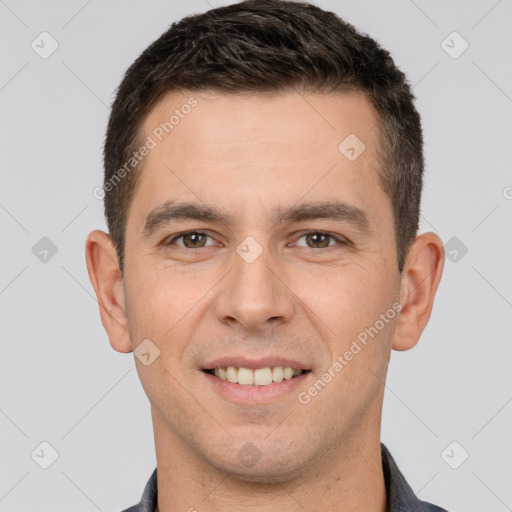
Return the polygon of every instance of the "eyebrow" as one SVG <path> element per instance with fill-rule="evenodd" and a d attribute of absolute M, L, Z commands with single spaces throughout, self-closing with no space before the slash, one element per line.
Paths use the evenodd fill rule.
<path fill-rule="evenodd" d="M 282 208 L 276 209 L 270 219 L 275 226 L 287 222 L 297 222 L 305 220 L 326 219 L 350 223 L 364 235 L 370 234 L 371 226 L 368 216 L 365 211 L 353 205 L 339 201 L 322 201 L 302 203 L 291 207 L 282 212 Z M 181 220 L 193 220 L 231 225 L 235 224 L 235 217 L 224 209 L 211 207 L 206 205 L 187 202 L 167 201 L 153 210 L 147 215 L 142 234 L 144 238 L 148 238 L 164 225 Z"/>

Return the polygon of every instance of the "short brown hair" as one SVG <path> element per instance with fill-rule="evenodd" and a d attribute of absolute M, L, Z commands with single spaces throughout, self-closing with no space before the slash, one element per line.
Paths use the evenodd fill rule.
<path fill-rule="evenodd" d="M 377 42 L 334 14 L 306 2 L 277 0 L 248 0 L 186 17 L 176 22 L 144 51 L 129 68 L 118 88 L 109 119 L 104 148 L 104 200 L 106 221 L 115 246 L 122 272 L 127 216 L 140 169 L 140 164 L 112 186 L 112 180 L 140 145 L 141 127 L 151 108 L 167 93 L 173 91 L 218 91 L 222 93 L 272 93 L 294 89 L 313 92 L 338 93 L 356 90 L 366 94 L 378 113 L 380 176 L 381 186 L 391 199 L 399 271 L 402 272 L 407 252 L 417 233 L 419 222 L 423 167 L 423 141 L 420 117 L 413 103 L 415 98 L 403 72 L 398 69 L 391 57 Z"/>

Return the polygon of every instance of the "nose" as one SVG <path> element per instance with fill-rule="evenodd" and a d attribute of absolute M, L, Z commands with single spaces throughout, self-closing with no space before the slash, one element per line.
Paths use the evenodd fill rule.
<path fill-rule="evenodd" d="M 233 327 L 238 325 L 246 331 L 257 331 L 289 322 L 292 317 L 294 310 L 293 293 L 287 285 L 285 275 L 279 272 L 277 263 L 271 256 L 269 251 L 265 249 L 253 262 L 247 261 L 238 254 L 234 254 L 233 268 L 222 282 L 223 286 L 217 298 L 215 309 L 218 320 Z"/>

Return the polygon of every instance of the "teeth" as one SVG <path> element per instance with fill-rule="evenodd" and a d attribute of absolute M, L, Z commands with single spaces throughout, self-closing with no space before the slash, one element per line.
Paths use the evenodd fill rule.
<path fill-rule="evenodd" d="M 287 367 L 267 367 L 254 370 L 249 368 L 228 366 L 226 369 L 222 367 L 214 369 L 214 374 L 222 380 L 226 380 L 232 383 L 237 383 L 241 385 L 251 385 L 262 386 L 270 384 L 273 382 L 277 383 L 282 381 L 291 379 L 302 374 L 304 370 Z"/>
<path fill-rule="evenodd" d="M 266 368 L 256 369 L 254 372 L 254 384 L 257 385 L 267 385 L 272 383 L 273 379 L 273 374 L 271 368 L 267 367 Z"/>
<path fill-rule="evenodd" d="M 283 379 L 283 367 L 274 367 L 272 373 L 272 378 L 274 382 L 281 382 Z"/>
<path fill-rule="evenodd" d="M 233 383 L 237 383 L 238 375 L 238 370 L 234 367 L 227 367 L 226 374 L 226 378 L 229 382 Z M 217 372 L 217 368 L 215 371 L 215 375 L 220 376 Z"/>
<path fill-rule="evenodd" d="M 253 385 L 254 377 L 254 372 L 250 369 L 240 367 L 238 371 L 238 384 L 247 385 Z"/>

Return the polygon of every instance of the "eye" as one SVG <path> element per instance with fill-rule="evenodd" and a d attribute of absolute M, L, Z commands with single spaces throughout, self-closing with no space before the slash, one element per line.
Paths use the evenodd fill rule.
<path fill-rule="evenodd" d="M 295 245 L 305 247 L 316 249 L 321 249 L 337 245 L 346 245 L 347 241 L 342 237 L 338 237 L 326 232 L 320 231 L 310 231 L 300 236 Z M 212 238 L 204 232 L 200 231 L 189 231 L 174 236 L 164 243 L 166 245 L 175 245 L 189 249 L 197 249 L 215 245 L 217 244 Z M 301 239 L 305 239 L 305 243 L 298 243 Z M 212 243 L 207 243 L 208 239 L 212 240 Z"/>
<path fill-rule="evenodd" d="M 298 240 L 305 238 L 306 244 L 295 244 L 303 247 L 307 247 L 316 249 L 320 249 L 336 245 L 336 241 L 337 242 L 342 245 L 346 245 L 347 242 L 341 237 L 336 237 L 332 234 L 321 231 L 312 231 L 302 235 Z M 335 243 L 331 244 L 330 241 L 334 241 Z"/>
<path fill-rule="evenodd" d="M 165 245 L 176 245 L 190 249 L 200 248 L 207 247 L 206 242 L 207 238 L 212 238 L 204 232 L 196 231 L 189 231 L 175 236 L 168 241 Z M 184 243 L 176 243 L 177 240 L 182 240 Z M 214 243 L 208 245 L 216 245 Z"/>

